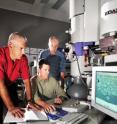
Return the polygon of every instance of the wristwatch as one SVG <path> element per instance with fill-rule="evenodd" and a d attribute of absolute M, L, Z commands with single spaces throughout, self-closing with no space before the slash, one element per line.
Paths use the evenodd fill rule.
<path fill-rule="evenodd" d="M 34 100 L 32 99 L 27 100 L 28 103 L 34 103 Z"/>

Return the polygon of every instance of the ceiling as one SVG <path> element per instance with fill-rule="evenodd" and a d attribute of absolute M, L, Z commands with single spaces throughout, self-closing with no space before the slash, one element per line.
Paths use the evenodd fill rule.
<path fill-rule="evenodd" d="M 68 35 L 64 32 L 69 29 L 69 0 L 0 0 L 0 28 L 0 42 L 8 40 L 7 39 L 9 34 L 12 32 L 16 31 L 25 33 L 28 36 L 29 42 L 30 47 L 47 48 L 48 40 L 49 36 L 52 35 L 56 35 L 60 38 L 61 44 L 68 42 Z M 5 43 L 0 43 L 3 44 Z"/>
<path fill-rule="evenodd" d="M 56 10 L 60 8 L 64 3 L 66 0 L 52 0 L 54 1 L 50 0 L 40 0 L 39 2 L 39 0 L 37 1 L 41 4 L 44 4 L 52 8 L 52 9 L 56 9 Z M 36 3 L 36 0 L 17 0 L 19 1 L 27 3 L 32 4 L 32 5 Z"/>
<path fill-rule="evenodd" d="M 14 11 L 23 13 L 37 16 L 44 17 L 57 20 L 67 22 L 69 21 L 69 0 L 0 0 L 0 8 L 1 8 Z"/>

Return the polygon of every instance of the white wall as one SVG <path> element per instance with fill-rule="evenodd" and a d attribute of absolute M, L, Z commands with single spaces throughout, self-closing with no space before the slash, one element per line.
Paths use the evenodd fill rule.
<path fill-rule="evenodd" d="M 99 37 L 99 5 L 98 0 L 85 0 L 85 2 L 81 2 L 81 0 L 70 0 L 70 12 L 71 26 L 71 30 L 72 42 L 74 43 L 79 41 L 83 41 L 87 42 L 92 41 L 98 41 Z"/>
<path fill-rule="evenodd" d="M 76 42 L 80 41 L 84 41 L 84 0 L 70 0 L 70 12 L 69 16 L 71 21 L 71 42 L 75 43 Z"/>
<path fill-rule="evenodd" d="M 78 16 L 72 17 L 71 22 L 71 28 L 72 26 L 71 31 L 71 42 L 74 43 L 79 42 L 77 41 L 83 42 L 84 40 L 84 14 Z"/>
<path fill-rule="evenodd" d="M 99 5 L 98 0 L 85 0 L 84 4 L 83 2 L 80 3 L 81 0 L 70 0 L 71 4 L 70 2 L 70 7 L 71 13 L 70 11 L 71 27 L 71 41 L 72 43 L 81 42 L 88 42 L 93 41 L 98 42 L 99 36 Z M 90 65 L 89 67 L 84 67 L 84 56 L 80 56 L 78 57 L 79 65 L 81 73 L 85 71 L 90 71 L 91 69 Z M 72 63 L 71 64 L 71 75 L 78 76 L 79 74 L 79 72 L 77 66 L 78 66 L 76 61 Z M 76 9 L 77 6 L 79 6 L 78 4 L 79 2 L 81 7 Z M 72 10 L 73 9 L 75 10 Z M 80 9 L 82 10 L 79 10 Z"/>
<path fill-rule="evenodd" d="M 98 41 L 99 37 L 99 5 L 98 0 L 85 0 L 85 7 L 84 22 L 84 35 L 85 33 L 84 37 L 85 41 Z"/>

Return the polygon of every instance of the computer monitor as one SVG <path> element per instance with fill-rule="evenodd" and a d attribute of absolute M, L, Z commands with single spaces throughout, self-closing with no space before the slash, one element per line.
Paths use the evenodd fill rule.
<path fill-rule="evenodd" d="M 113 66 L 103 66 L 98 67 L 93 67 L 92 70 L 92 92 L 91 105 L 95 108 L 114 118 L 117 119 L 117 67 Z"/>

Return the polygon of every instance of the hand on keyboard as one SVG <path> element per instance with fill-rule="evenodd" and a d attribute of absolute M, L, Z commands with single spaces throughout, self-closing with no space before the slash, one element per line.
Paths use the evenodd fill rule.
<path fill-rule="evenodd" d="M 54 120 L 56 120 L 63 117 L 64 116 L 68 114 L 68 112 L 63 110 L 61 109 L 63 108 L 56 108 L 56 111 L 52 111 L 51 113 L 46 113 L 49 119 Z"/>
<path fill-rule="evenodd" d="M 53 111 L 49 112 L 50 114 L 55 115 L 57 114 L 57 111 Z"/>
<path fill-rule="evenodd" d="M 46 113 L 49 113 L 53 111 L 56 111 L 56 109 L 54 105 L 52 104 L 46 103 L 45 101 L 44 106 L 45 107 L 43 107 Z"/>

